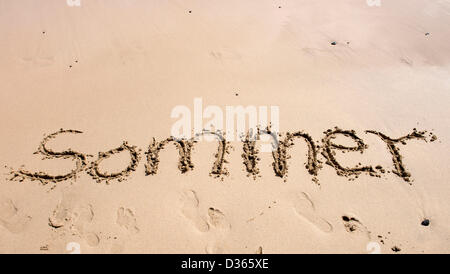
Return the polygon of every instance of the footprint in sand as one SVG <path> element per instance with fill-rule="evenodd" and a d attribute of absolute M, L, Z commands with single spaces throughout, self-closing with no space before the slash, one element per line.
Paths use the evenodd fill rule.
<path fill-rule="evenodd" d="M 183 215 L 192 222 L 193 225 L 201 232 L 206 232 L 213 235 L 215 240 L 209 243 L 205 248 L 206 253 L 211 254 L 219 254 L 224 252 L 225 248 L 224 240 L 226 237 L 227 233 L 231 228 L 231 224 L 230 224 L 222 211 L 216 208 L 210 207 L 207 212 L 206 218 L 203 217 L 204 215 L 200 213 L 199 206 L 199 200 L 194 190 L 188 190 L 183 192 L 181 200 L 183 204 L 181 210 Z"/>
<path fill-rule="evenodd" d="M 351 234 L 361 234 L 367 236 L 370 240 L 370 232 L 367 228 L 367 227 L 362 224 L 357 218 L 346 215 L 345 215 L 343 216 L 342 217 L 343 223 L 346 230 L 348 232 Z"/>
<path fill-rule="evenodd" d="M 129 240 L 131 236 L 140 232 L 140 230 L 137 224 L 137 220 L 135 212 L 131 208 L 121 207 L 117 211 L 117 215 L 116 224 L 117 224 L 126 230 L 126 233 L 119 236 L 110 236 L 106 238 L 108 242 L 110 250 L 109 253 L 116 254 L 123 253 L 126 248 L 125 242 Z M 88 240 L 95 244 L 96 243 L 96 239 L 92 237 Z"/>
<path fill-rule="evenodd" d="M 193 190 L 188 190 L 183 193 L 181 200 L 183 204 L 182 207 L 181 211 L 184 216 L 189 219 L 200 232 L 206 232 L 210 229 L 208 224 L 202 217 L 199 213 L 199 200 L 196 194 Z"/>
<path fill-rule="evenodd" d="M 78 236 L 85 240 L 88 245 L 92 247 L 98 246 L 100 242 L 100 237 L 95 233 L 86 231 L 86 227 L 93 222 L 94 214 L 92 205 L 84 203 L 80 203 L 75 195 L 65 194 L 54 210 L 49 218 L 49 226 L 51 227 L 62 237 L 68 232 Z"/>
<path fill-rule="evenodd" d="M 216 208 L 210 207 L 208 210 L 208 222 L 213 229 L 210 233 L 214 235 L 215 240 L 209 243 L 206 247 L 206 253 L 211 254 L 219 254 L 224 253 L 224 250 L 226 250 L 226 238 L 228 233 L 231 229 L 231 225 L 228 221 L 224 214 L 220 210 Z"/>
<path fill-rule="evenodd" d="M 136 218 L 134 213 L 131 209 L 122 207 L 118 209 L 117 214 L 117 224 L 123 227 L 129 231 L 130 233 L 135 234 L 139 232 L 140 231 L 138 227 L 137 228 L 137 223 Z"/>
<path fill-rule="evenodd" d="M 94 217 L 94 213 L 91 204 L 75 205 L 71 203 L 73 202 L 66 200 L 62 200 L 57 206 L 49 218 L 49 225 L 55 229 L 64 228 L 77 233 L 81 235 L 83 234 L 86 226 L 91 223 Z"/>
<path fill-rule="evenodd" d="M 0 202 L 0 226 L 2 226 L 10 232 L 15 234 L 20 233 L 25 230 L 32 218 L 32 217 L 22 213 L 19 210 L 11 200 L 7 199 Z"/>
<path fill-rule="evenodd" d="M 298 196 L 294 203 L 294 208 L 298 214 L 315 226 L 317 228 L 323 232 L 328 233 L 333 230 L 333 226 L 327 221 L 316 214 L 314 204 L 307 194 L 305 192 L 301 192 Z"/>

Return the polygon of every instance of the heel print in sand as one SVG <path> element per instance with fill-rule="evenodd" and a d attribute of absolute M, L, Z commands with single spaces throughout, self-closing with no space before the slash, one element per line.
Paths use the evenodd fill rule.
<path fill-rule="evenodd" d="M 309 197 L 305 192 L 301 192 L 301 193 L 297 195 L 297 198 L 294 203 L 294 208 L 297 213 L 312 224 L 317 228 L 323 232 L 328 233 L 333 230 L 333 226 L 329 222 L 322 218 L 318 216 L 315 210 L 314 204 Z"/>
<path fill-rule="evenodd" d="M 25 230 L 32 218 L 32 217 L 28 216 L 24 214 L 16 207 L 12 201 L 8 199 L 0 202 L 0 225 L 6 229 L 10 232 L 15 234 L 20 233 Z"/>
<path fill-rule="evenodd" d="M 184 216 L 191 221 L 193 225 L 197 228 L 197 230 L 201 232 L 205 232 L 209 230 L 209 226 L 207 222 L 202 218 L 199 212 L 199 201 L 197 196 L 195 192 L 191 190 L 188 190 L 184 192 L 182 196 L 181 201 L 183 203 L 181 211 Z"/>

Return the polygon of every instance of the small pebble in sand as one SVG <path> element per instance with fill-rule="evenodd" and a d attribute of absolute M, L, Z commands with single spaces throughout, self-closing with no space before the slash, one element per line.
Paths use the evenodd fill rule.
<path fill-rule="evenodd" d="M 333 46 L 337 44 L 338 43 L 334 41 L 330 43 L 332 44 L 330 45 L 334 45 Z"/>
<path fill-rule="evenodd" d="M 430 222 L 429 219 L 424 219 L 421 223 L 422 226 L 429 226 Z"/>
<path fill-rule="evenodd" d="M 398 247 L 396 246 L 395 246 L 391 248 L 393 250 L 391 251 L 398 252 L 402 250 Z"/>
<path fill-rule="evenodd" d="M 425 36 L 427 36 L 431 34 L 427 32 L 426 34 L 425 32 Z"/>
<path fill-rule="evenodd" d="M 187 12 L 192 13 L 192 11 L 190 10 Z"/>

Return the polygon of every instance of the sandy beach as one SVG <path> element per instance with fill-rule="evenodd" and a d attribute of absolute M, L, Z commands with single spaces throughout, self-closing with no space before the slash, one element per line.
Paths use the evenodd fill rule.
<path fill-rule="evenodd" d="M 364 253 L 450 253 L 450 2 L 421 0 L 344 0 L 340 1 L 228 0 L 147 1 L 131 0 L 0 0 L 0 165 L 0 253 Z M 256 114 L 238 117 L 230 111 L 240 107 Z M 257 119 L 258 132 L 249 131 L 252 118 Z M 183 137 L 173 135 L 178 129 L 185 129 Z"/>

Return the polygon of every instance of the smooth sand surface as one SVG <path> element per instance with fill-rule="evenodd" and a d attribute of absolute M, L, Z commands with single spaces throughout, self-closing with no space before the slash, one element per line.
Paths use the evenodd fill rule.
<path fill-rule="evenodd" d="M 81 6 L 68 7 L 65 0 L 0 0 L 0 164 L 4 167 L 0 180 L 0 253 L 68 253 L 77 249 L 82 253 L 367 253 L 450 253 L 450 114 L 450 2 L 421 0 L 381 0 L 381 6 L 369 6 L 365 0 L 341 1 L 316 0 L 312 1 L 235 0 L 227 1 L 163 1 L 81 0 Z M 229 174 L 209 176 L 216 159 L 217 143 L 198 142 L 192 152 L 193 169 L 180 173 L 177 148 L 169 143 L 159 154 L 158 173 L 146 176 L 147 151 L 153 137 L 159 142 L 169 137 L 174 121 L 170 113 L 177 104 L 192 108 L 194 98 L 202 98 L 204 106 L 279 106 L 281 136 L 303 130 L 314 141 L 321 167 L 306 169 L 308 147 L 300 136 L 288 150 L 288 171 L 282 178 L 274 173 L 272 153 L 260 152 L 259 173 L 249 176 L 242 156 L 244 143 L 230 140 L 223 165 Z M 331 143 L 354 147 L 351 130 L 367 145 L 363 152 L 339 149 Z M 371 129 L 394 139 L 413 133 L 415 127 L 419 133 L 410 138 L 391 142 L 391 151 L 379 135 L 364 132 Z M 327 141 L 324 132 L 336 126 L 347 131 Z M 57 135 L 40 147 L 45 137 L 61 129 L 82 131 Z M 95 165 L 99 153 L 119 148 L 106 155 L 111 157 Z M 352 172 L 359 165 L 373 167 L 374 171 Z M 69 173 L 76 168 L 83 169 L 74 180 Z M 98 176 L 99 169 L 110 175 L 111 181 Z M 32 172 L 42 180 L 30 180 Z"/>

